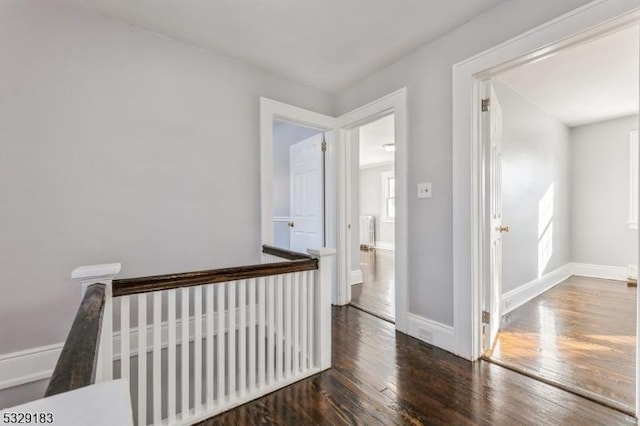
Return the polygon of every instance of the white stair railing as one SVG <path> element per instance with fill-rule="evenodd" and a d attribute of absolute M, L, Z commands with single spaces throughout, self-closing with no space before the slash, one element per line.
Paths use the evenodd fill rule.
<path fill-rule="evenodd" d="M 282 251 L 284 258 L 276 259 L 277 254 L 265 254 L 265 264 L 211 271 L 112 281 L 114 276 L 107 277 L 102 273 L 101 282 L 108 281 L 109 320 L 106 308 L 101 338 L 101 376 L 96 381 L 123 377 L 130 382 L 134 415 L 137 425 L 188 424 L 208 418 L 331 367 L 330 278 L 331 258 L 335 253 L 335 249 L 321 248 L 295 258 L 290 252 Z M 103 271 L 99 266 L 79 268 L 84 273 L 73 275 L 84 283 L 98 280 L 90 271 Z"/>

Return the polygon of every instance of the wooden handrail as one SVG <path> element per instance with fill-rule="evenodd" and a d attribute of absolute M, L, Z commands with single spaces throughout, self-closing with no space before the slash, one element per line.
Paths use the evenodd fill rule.
<path fill-rule="evenodd" d="M 101 329 L 104 310 L 106 285 L 98 283 L 91 285 L 87 288 L 49 383 L 44 397 L 47 397 L 94 384 L 95 380 Z"/>
<path fill-rule="evenodd" d="M 138 278 L 120 279 L 113 281 L 113 293 L 114 297 L 193 286 L 269 276 L 318 269 L 318 260 L 311 257 L 306 259 L 266 264 L 261 264 L 201 271 L 143 277 Z"/>
<path fill-rule="evenodd" d="M 306 254 L 301 253 L 265 244 L 263 247 L 263 253 L 273 255 L 282 258 L 290 260 L 312 259 L 313 257 Z"/>

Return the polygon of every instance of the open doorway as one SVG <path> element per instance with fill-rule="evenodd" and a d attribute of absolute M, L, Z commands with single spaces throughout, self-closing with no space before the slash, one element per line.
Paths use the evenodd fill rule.
<path fill-rule="evenodd" d="M 358 136 L 351 139 L 353 154 L 351 158 L 357 161 L 357 167 L 352 163 L 351 193 L 353 198 L 352 204 L 356 218 L 354 222 L 357 232 L 354 232 L 352 263 L 351 279 L 352 305 L 365 311 L 392 322 L 395 320 L 395 222 L 396 218 L 395 199 L 395 170 L 394 115 L 390 114 L 352 130 Z"/>
<path fill-rule="evenodd" d="M 550 57 L 497 74 L 486 84 L 483 123 L 488 171 L 485 189 L 489 197 L 485 220 L 487 240 L 490 244 L 485 299 L 485 356 L 493 361 L 631 414 L 635 413 L 637 287 L 638 233 L 637 229 L 638 193 L 638 61 L 640 35 L 637 24 L 571 48 L 565 49 Z"/>
<path fill-rule="evenodd" d="M 325 246 L 325 155 L 326 147 L 324 130 L 317 128 L 275 119 L 273 125 L 273 242 L 275 246 L 306 254 L 308 248 L 316 248 Z"/>

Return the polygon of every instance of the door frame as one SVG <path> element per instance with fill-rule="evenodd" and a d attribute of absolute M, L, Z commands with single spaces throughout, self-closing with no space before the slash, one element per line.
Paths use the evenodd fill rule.
<path fill-rule="evenodd" d="M 394 135 L 396 147 L 394 161 L 396 185 L 395 256 L 394 272 L 395 276 L 395 318 L 396 330 L 408 333 L 408 272 L 408 185 L 407 178 L 408 174 L 407 91 L 405 87 L 340 116 L 337 120 L 337 131 L 335 136 L 337 140 L 338 179 L 338 227 L 341 231 L 338 236 L 338 246 L 339 262 L 338 271 L 340 284 L 336 298 L 342 305 L 351 301 L 351 292 L 350 273 L 352 239 L 358 237 L 351 232 L 350 226 L 353 212 L 356 206 L 352 206 L 351 187 L 351 171 L 359 159 L 353 159 L 349 147 L 352 142 L 351 132 L 358 127 L 390 114 L 394 114 Z"/>
<path fill-rule="evenodd" d="M 483 232 L 486 219 L 484 214 L 487 197 L 482 186 L 485 172 L 482 167 L 484 143 L 480 125 L 481 105 L 481 85 L 492 77 L 508 69 L 531 62 L 635 24 L 640 20 L 640 9 L 637 2 L 621 0 L 597 0 L 553 20 L 453 66 L 453 239 L 454 283 L 454 326 L 459 354 L 475 361 L 482 353 L 482 298 L 485 282 L 487 239 Z M 636 351 L 636 415 L 640 412 L 640 351 Z M 637 317 L 637 329 L 640 330 L 640 322 Z"/>
<path fill-rule="evenodd" d="M 261 224 L 261 244 L 273 244 L 273 133 L 273 121 L 277 119 L 295 124 L 319 129 L 326 132 L 331 130 L 335 135 L 336 121 L 334 117 L 301 108 L 260 96 L 260 196 Z M 335 181 L 335 136 L 326 139 L 327 146 L 325 168 L 325 194 L 327 202 L 325 208 L 324 229 L 327 247 L 336 247 L 337 234 L 336 229 L 336 210 L 332 207 L 335 203 L 329 201 L 335 199 L 336 194 Z"/>

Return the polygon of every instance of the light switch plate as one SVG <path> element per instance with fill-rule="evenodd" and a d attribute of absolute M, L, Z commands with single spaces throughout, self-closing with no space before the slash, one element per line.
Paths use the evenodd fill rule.
<path fill-rule="evenodd" d="M 432 196 L 432 184 L 430 183 L 419 183 L 417 186 L 417 197 L 420 198 L 431 198 Z"/>

